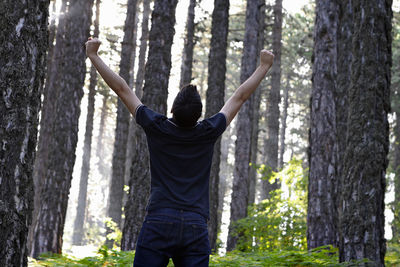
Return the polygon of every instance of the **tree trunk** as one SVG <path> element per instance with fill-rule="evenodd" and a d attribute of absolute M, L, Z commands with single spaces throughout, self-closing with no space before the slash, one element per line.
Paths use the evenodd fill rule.
<path fill-rule="evenodd" d="M 153 110 L 162 114 L 166 114 L 167 108 L 168 83 L 171 66 L 171 48 L 175 31 L 174 27 L 175 23 L 175 11 L 178 0 L 155 0 L 154 9 L 152 15 L 152 25 L 149 36 L 149 54 L 145 71 L 145 84 L 143 88 L 143 93 L 142 102 Z M 131 250 L 135 249 L 136 243 L 140 228 L 144 218 L 146 205 L 149 197 L 150 181 L 149 158 L 145 133 L 141 130 L 136 132 L 137 136 L 136 154 L 141 156 L 141 161 L 132 162 L 131 173 L 131 178 L 129 184 L 129 196 L 125 208 L 125 220 L 121 245 L 121 250 Z M 157 79 L 153 79 L 156 75 Z"/>
<path fill-rule="evenodd" d="M 51 133 L 51 129 L 50 125 L 53 125 L 55 110 L 55 100 L 57 97 L 57 88 L 54 87 L 54 78 L 56 73 L 57 73 L 59 61 L 55 60 L 54 53 L 59 50 L 62 42 L 60 40 L 53 45 L 54 40 L 49 39 L 49 48 L 50 48 L 47 60 L 47 67 L 45 79 L 45 84 L 43 92 L 43 101 L 41 111 L 40 125 L 46 125 L 49 127 L 41 126 L 39 130 L 39 134 L 36 157 L 35 158 L 33 176 L 35 192 L 34 199 L 34 208 L 32 216 L 32 222 L 30 226 L 28 237 L 28 249 L 30 252 L 33 241 L 34 228 L 37 223 L 36 219 L 40 206 L 40 191 L 45 178 L 45 173 L 47 169 L 47 164 L 49 157 L 49 147 L 47 145 L 54 136 Z M 60 16 L 56 32 L 56 41 L 63 39 L 65 28 L 65 16 Z M 66 1 L 62 1 L 60 13 L 65 14 L 67 6 Z M 49 32 L 53 33 L 53 26 L 52 24 Z"/>
<path fill-rule="evenodd" d="M 340 228 L 339 257 L 341 262 L 356 259 L 368 258 L 374 262 L 374 266 L 384 266 L 385 245 L 384 230 L 384 215 L 385 173 L 386 175 L 389 130 L 387 116 L 390 106 L 389 94 L 390 88 L 391 47 L 391 23 L 392 13 L 390 0 L 367 1 L 353 0 L 354 14 L 354 29 L 352 46 L 353 58 L 351 68 L 351 83 L 349 89 L 349 101 L 348 132 L 342 180 L 339 216 Z"/>
<path fill-rule="evenodd" d="M 96 154 L 99 159 L 98 166 L 99 172 L 103 178 L 107 178 L 106 172 L 106 168 L 103 159 L 103 146 L 105 126 L 108 113 L 108 102 L 110 98 L 110 94 L 109 96 L 107 92 L 106 94 L 103 95 L 102 107 L 101 110 L 99 127 L 99 131 L 97 139 L 97 143 Z"/>
<path fill-rule="evenodd" d="M 208 118 L 220 111 L 224 104 L 225 85 L 227 40 L 229 24 L 229 0 L 214 0 L 214 8 L 212 16 L 211 38 L 210 51 L 208 63 L 208 88 L 206 94 L 206 108 L 205 117 Z M 213 157 L 210 174 L 209 191 L 210 219 L 208 225 L 210 245 L 213 252 L 216 250 L 216 243 L 219 226 L 218 215 L 219 174 L 220 168 L 221 144 L 221 136 L 215 144 L 214 148 Z"/>
<path fill-rule="evenodd" d="M 233 182 L 231 208 L 231 213 L 229 231 L 227 245 L 227 250 L 230 251 L 234 249 L 239 238 L 233 234 L 234 228 L 233 224 L 238 220 L 247 216 L 247 209 L 249 202 L 249 191 L 250 187 L 249 174 L 250 152 L 251 147 L 252 127 L 254 118 L 253 113 L 253 105 L 255 104 L 254 93 L 249 100 L 244 103 L 239 112 L 237 123 L 237 136 L 235 152 L 235 167 L 233 177 Z M 259 0 L 247 0 L 245 32 L 243 50 L 243 54 L 241 64 L 240 83 L 243 83 L 255 70 L 259 53 L 257 40 L 259 29 Z"/>
<path fill-rule="evenodd" d="M 254 103 L 252 107 L 253 109 L 253 117 L 251 143 L 251 154 L 250 158 L 251 166 L 249 172 L 249 179 L 250 183 L 249 188 L 249 198 L 248 205 L 251 205 L 255 203 L 256 193 L 256 187 L 257 171 L 256 167 L 258 155 L 258 148 L 259 126 L 260 115 L 261 93 L 262 89 L 261 88 L 265 88 L 265 82 L 263 81 L 260 85 L 260 89 L 256 90 L 254 93 Z M 260 51 L 264 48 L 265 36 L 264 32 L 265 30 L 265 15 L 266 9 L 265 0 L 259 0 L 259 16 L 258 39 L 258 51 Z"/>
<path fill-rule="evenodd" d="M 194 34 L 195 22 L 194 24 L 195 12 L 196 0 L 191 0 L 188 9 L 188 13 L 186 25 L 186 35 L 183 53 L 182 58 L 181 69 L 180 88 L 187 84 L 190 84 L 192 76 L 193 49 L 195 44 L 194 40 Z"/>
<path fill-rule="evenodd" d="M 118 99 L 117 116 L 117 120 L 115 132 L 115 138 L 113 154 L 112 169 L 112 173 L 109 192 L 107 212 L 107 215 L 120 229 L 121 225 L 122 205 L 124 181 L 125 165 L 127 149 L 127 144 L 129 129 L 130 113 L 120 99 Z M 134 40 L 136 10 L 137 4 L 137 0 L 128 0 L 127 14 L 124 29 L 124 37 L 121 49 L 120 76 L 128 83 L 130 80 L 130 71 L 133 65 L 132 62 L 132 55 L 136 47 L 136 40 Z M 107 239 L 106 244 L 112 248 L 113 240 Z M 107 227 L 106 234 L 111 233 L 111 229 Z"/>
<path fill-rule="evenodd" d="M 84 236 L 84 226 L 86 206 L 87 193 L 88 179 L 90 170 L 91 150 L 92 139 L 93 125 L 95 102 L 95 96 L 96 92 L 95 90 L 97 83 L 97 73 L 96 69 L 92 64 L 90 71 L 90 79 L 88 99 L 88 109 L 87 113 L 85 134 L 84 143 L 82 164 L 78 198 L 78 202 L 75 220 L 74 224 L 72 242 L 73 245 L 83 245 L 82 241 Z M 94 23 L 94 32 L 93 36 L 98 39 L 99 32 L 100 0 L 96 0 L 96 15 Z"/>
<path fill-rule="evenodd" d="M 279 155 L 278 169 L 282 169 L 284 164 L 285 141 L 286 130 L 287 126 L 287 122 L 289 97 L 291 74 L 289 73 L 286 78 L 286 85 L 283 98 L 284 98 L 283 110 L 281 118 L 280 138 Z"/>
<path fill-rule="evenodd" d="M 34 227 L 33 241 L 31 254 L 36 258 L 43 252 L 61 253 L 63 230 L 70 186 L 75 158 L 75 151 L 77 142 L 78 122 L 80 111 L 80 102 L 83 95 L 83 85 L 86 72 L 85 61 L 85 51 L 83 46 L 89 34 L 93 0 L 84 1 L 70 0 L 65 17 L 65 28 L 64 35 L 56 39 L 60 44 L 56 44 L 55 57 L 58 63 L 57 69 L 49 91 L 57 91 L 57 97 L 48 100 L 55 103 L 54 122 L 51 126 L 42 120 L 41 127 L 49 127 L 54 138 L 47 142 L 48 152 L 49 157 L 42 187 L 40 191 L 40 206 L 37 217 L 37 223 Z"/>
<path fill-rule="evenodd" d="M 337 215 L 336 208 L 336 186 L 337 182 L 336 165 L 337 159 L 336 155 L 337 151 L 336 128 L 336 109 L 334 96 L 336 88 L 337 50 L 338 12 L 340 7 L 334 2 L 318 1 L 316 8 L 316 17 L 314 37 L 313 66 L 313 74 L 312 78 L 313 86 L 310 105 L 311 109 L 310 134 L 310 154 L 309 159 L 310 163 L 308 193 L 307 232 L 307 244 L 309 249 L 325 245 L 337 245 L 336 238 L 337 227 L 336 222 Z"/>
<path fill-rule="evenodd" d="M 3 97 L 0 103 L 0 138 L 1 142 L 0 163 L 0 222 L 0 266 L 27 266 L 27 239 L 29 226 L 32 218 L 34 185 L 33 178 L 33 169 L 38 128 L 38 116 L 40 108 L 40 99 L 44 81 L 46 58 L 46 53 L 48 45 L 48 10 L 49 2 L 44 0 L 37 0 L 23 3 L 18 1 L 6 0 L 0 2 L 0 40 L 6 40 L 7 44 L 0 47 L 0 88 Z"/>
<path fill-rule="evenodd" d="M 264 147 L 265 153 L 265 157 L 264 164 L 273 171 L 277 171 L 278 163 L 278 154 L 279 132 L 279 119 L 280 113 L 279 109 L 280 97 L 281 64 L 281 56 L 282 24 L 282 0 L 276 0 L 273 12 L 274 12 L 274 23 L 272 37 L 273 41 L 272 45 L 274 56 L 274 63 L 271 70 L 271 89 L 268 96 L 267 101 L 266 119 L 267 125 L 266 134 L 267 134 Z M 280 186 L 279 181 L 275 180 L 274 184 L 270 184 L 268 180 L 263 180 L 262 185 L 261 198 L 265 199 L 269 197 L 269 192 L 278 189 Z"/>

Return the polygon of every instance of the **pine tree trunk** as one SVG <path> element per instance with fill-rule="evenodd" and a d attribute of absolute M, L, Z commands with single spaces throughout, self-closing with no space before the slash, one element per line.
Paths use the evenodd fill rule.
<path fill-rule="evenodd" d="M 208 118 L 220 111 L 224 104 L 225 85 L 227 44 L 227 40 L 229 24 L 229 0 L 214 0 L 214 8 L 212 16 L 211 40 L 208 67 L 208 88 L 206 94 L 206 108 L 205 117 Z M 220 170 L 221 142 L 221 136 L 215 144 L 214 148 L 213 157 L 210 174 L 209 189 L 209 196 L 210 218 L 208 225 L 209 237 L 210 244 L 212 251 L 216 251 L 216 243 L 219 226 L 218 215 L 219 174 Z"/>
<path fill-rule="evenodd" d="M 95 96 L 96 92 L 95 90 L 97 83 L 97 73 L 96 69 L 92 64 L 90 71 L 90 79 L 88 99 L 88 108 L 86 122 L 85 136 L 84 143 L 82 164 L 78 198 L 78 202 L 75 220 L 74 224 L 72 242 L 73 245 L 83 245 L 84 229 L 85 214 L 86 208 L 87 193 L 88 179 L 90 170 L 91 152 L 93 125 L 95 102 Z M 99 33 L 100 1 L 101 0 L 96 0 L 96 17 L 94 23 L 94 32 L 93 36 L 98 39 Z"/>
<path fill-rule="evenodd" d="M 286 85 L 284 91 L 283 102 L 284 100 L 283 107 L 283 108 L 281 120 L 280 137 L 279 156 L 278 169 L 279 169 L 283 168 L 284 162 L 285 143 L 285 139 L 287 124 L 287 117 L 289 98 L 290 83 L 291 77 L 291 76 L 290 72 L 286 78 Z"/>
<path fill-rule="evenodd" d="M 55 117 L 55 103 L 54 99 L 56 99 L 58 89 L 54 87 L 54 78 L 58 68 L 59 61 L 54 60 L 55 51 L 60 50 L 61 42 L 60 40 L 53 45 L 54 40 L 51 40 L 49 35 L 49 48 L 50 48 L 47 60 L 47 67 L 45 79 L 45 85 L 43 91 L 43 101 L 41 111 L 40 125 L 42 125 L 39 130 L 39 135 L 38 140 L 37 151 L 35 159 L 33 176 L 35 192 L 34 199 L 34 208 L 32 216 L 32 222 L 30 226 L 28 238 L 28 248 L 30 252 L 33 241 L 34 228 L 37 223 L 36 219 L 40 206 L 40 191 L 45 177 L 45 173 L 47 169 L 47 164 L 49 157 L 48 153 L 49 153 L 47 144 L 50 143 L 53 136 L 51 133 L 51 129 L 50 125 L 52 125 Z M 65 16 L 60 16 L 56 31 L 56 41 L 63 39 L 65 28 Z M 63 0 L 60 11 L 61 14 L 65 14 L 67 6 L 65 1 Z M 51 24 L 50 33 L 54 32 Z"/>
<path fill-rule="evenodd" d="M 249 198 L 248 205 L 251 205 L 255 203 L 256 193 L 256 187 L 257 171 L 256 166 L 258 159 L 258 149 L 259 127 L 260 114 L 261 94 L 262 88 L 265 88 L 265 83 L 264 81 L 260 84 L 260 88 L 254 92 L 254 103 L 252 107 L 253 109 L 253 117 L 251 143 L 251 154 L 250 158 L 251 166 L 249 172 L 249 179 L 250 183 L 249 188 Z M 265 22 L 265 15 L 266 9 L 265 0 L 259 0 L 259 12 L 258 43 L 258 51 L 260 51 L 264 48 L 265 36 L 264 38 Z"/>
<path fill-rule="evenodd" d="M 193 49 L 195 44 L 193 38 L 194 40 L 194 34 L 195 22 L 194 24 L 195 12 L 196 0 L 191 0 L 188 9 L 188 13 L 186 25 L 186 35 L 184 48 L 182 57 L 181 72 L 180 84 L 180 88 L 187 84 L 190 84 L 192 76 Z"/>
<path fill-rule="evenodd" d="M 390 107 L 390 99 L 391 35 L 392 1 L 388 0 L 366 1 L 354 0 L 353 4 L 354 12 L 354 29 L 352 47 L 353 57 L 351 69 L 351 83 L 349 89 L 349 108 L 347 145 L 344 160 L 339 215 L 340 222 L 339 227 L 340 238 L 339 247 L 339 257 L 341 262 L 356 259 L 367 258 L 374 261 L 374 266 L 384 266 L 385 245 L 384 230 L 384 210 L 385 178 L 387 162 L 389 128 L 387 118 Z"/>
<path fill-rule="evenodd" d="M 309 249 L 325 245 L 337 245 L 336 236 L 337 226 L 336 221 L 337 215 L 336 208 L 336 186 L 337 182 L 336 165 L 337 160 L 336 119 L 335 92 L 336 88 L 337 50 L 337 39 L 339 7 L 335 2 L 318 1 L 316 8 L 316 16 L 314 37 L 313 74 L 312 79 L 313 85 L 310 105 L 311 109 L 310 134 L 309 138 L 310 144 L 310 154 L 309 158 L 310 164 L 308 190 L 307 235 L 307 244 Z"/>
<path fill-rule="evenodd" d="M 106 168 L 103 160 L 103 148 L 104 134 L 106 121 L 108 114 L 108 102 L 110 98 L 110 94 L 109 96 L 107 92 L 106 94 L 103 95 L 103 98 L 101 110 L 99 127 L 99 131 L 97 139 L 96 154 L 99 159 L 98 166 L 99 172 L 101 175 L 101 177 L 105 178 L 107 177 L 106 172 Z"/>
<path fill-rule="evenodd" d="M 249 173 L 250 153 L 251 147 L 252 127 L 254 118 L 253 111 L 253 104 L 255 106 L 254 93 L 249 100 L 244 103 L 239 112 L 237 123 L 237 137 L 235 151 L 235 167 L 233 177 L 233 182 L 231 208 L 231 213 L 229 231 L 227 245 L 227 250 L 230 251 L 234 249 L 237 243 L 238 237 L 233 235 L 234 230 L 233 225 L 236 221 L 247 216 L 247 209 L 249 202 L 249 192 L 250 186 Z M 240 83 L 243 83 L 255 70 L 259 53 L 257 40 L 259 28 L 259 0 L 247 0 L 245 32 L 243 52 L 241 66 Z"/>
<path fill-rule="evenodd" d="M 0 266 L 27 266 L 27 241 L 28 231 L 32 218 L 34 186 L 33 171 L 38 128 L 38 116 L 40 108 L 40 101 L 44 80 L 46 60 L 46 53 L 48 45 L 48 12 L 49 2 L 44 0 L 33 0 L 28 3 L 10 0 L 2 0 L 0 4 L 0 40 L 6 40 L 7 44 L 0 47 L 0 89 L 2 93 L 2 100 L 0 104 L 0 140 L 1 144 L 0 161 L 0 248 Z"/>
<path fill-rule="evenodd" d="M 145 84 L 143 88 L 143 93 L 142 102 L 153 110 L 162 114 L 166 114 L 167 106 L 168 84 L 171 66 L 171 48 L 175 31 L 174 27 L 175 23 L 175 11 L 178 0 L 155 0 L 154 9 L 152 15 L 152 24 L 149 36 L 149 54 L 145 70 Z M 149 157 L 145 133 L 141 130 L 136 132 L 137 136 L 136 154 L 141 156 L 140 161 L 132 162 L 129 195 L 125 208 L 125 220 L 121 245 L 121 250 L 131 250 L 135 249 L 136 243 L 140 228 L 144 218 L 146 205 L 149 198 L 150 180 Z M 153 78 L 157 75 L 157 79 Z"/>
<path fill-rule="evenodd" d="M 49 91 L 57 90 L 57 97 L 48 102 L 55 102 L 54 122 L 51 126 L 42 120 L 41 127 L 49 127 L 54 138 L 47 142 L 49 157 L 42 187 L 40 191 L 40 206 L 37 216 L 37 223 L 34 227 L 33 241 L 31 254 L 36 258 L 43 252 L 61 253 L 63 230 L 70 186 L 75 158 L 75 151 L 77 142 L 78 124 L 80 112 L 80 102 L 83 95 L 83 85 L 86 72 L 84 44 L 89 34 L 90 22 L 93 0 L 84 1 L 70 0 L 65 18 L 65 34 L 56 40 L 62 44 L 56 45 L 55 56 L 59 64 Z"/>
<path fill-rule="evenodd" d="M 267 125 L 266 134 L 267 134 L 264 147 L 265 153 L 265 157 L 264 164 L 273 171 L 277 171 L 278 163 L 278 154 L 279 132 L 279 119 L 280 113 L 279 109 L 280 97 L 281 63 L 281 56 L 282 24 L 282 0 L 276 0 L 274 7 L 274 23 L 272 37 L 273 41 L 272 45 L 274 56 L 274 63 L 271 69 L 271 89 L 268 96 L 267 101 L 266 119 Z M 269 192 L 278 189 L 280 186 L 278 181 L 271 185 L 268 180 L 263 180 L 262 185 L 261 198 L 265 199 L 269 197 Z"/>
<path fill-rule="evenodd" d="M 112 173 L 109 192 L 107 211 L 107 215 L 120 229 L 121 225 L 123 189 L 125 183 L 124 179 L 128 137 L 129 129 L 130 113 L 120 99 L 118 99 L 117 112 L 117 120 L 115 132 L 115 136 L 112 166 Z M 128 82 L 130 81 L 130 71 L 133 66 L 132 61 L 132 55 L 136 47 L 136 40 L 134 40 L 136 10 L 137 4 L 137 0 L 128 0 L 127 14 L 124 29 L 124 37 L 121 49 L 120 75 L 123 79 Z M 106 244 L 112 248 L 113 240 L 107 239 Z M 107 227 L 107 234 L 111 232 L 111 229 Z"/>

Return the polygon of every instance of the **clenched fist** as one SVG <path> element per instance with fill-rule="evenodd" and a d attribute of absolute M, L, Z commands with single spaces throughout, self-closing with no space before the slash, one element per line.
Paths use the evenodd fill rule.
<path fill-rule="evenodd" d="M 101 45 L 101 41 L 100 41 L 96 38 L 89 37 L 88 40 L 85 45 L 86 45 L 86 55 L 89 57 L 95 55 L 97 55 L 98 50 L 100 45 Z"/>
<path fill-rule="evenodd" d="M 274 56 L 272 52 L 269 51 L 264 49 L 265 50 L 261 50 L 260 55 L 260 65 L 267 65 L 268 67 L 272 66 L 274 60 Z"/>

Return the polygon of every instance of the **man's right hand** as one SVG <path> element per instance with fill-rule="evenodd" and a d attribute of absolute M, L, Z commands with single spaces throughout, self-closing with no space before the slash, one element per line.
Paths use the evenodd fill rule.
<path fill-rule="evenodd" d="M 272 66 L 274 59 L 274 55 L 273 53 L 269 51 L 264 49 L 265 50 L 261 50 L 260 55 L 260 65 L 265 65 L 269 67 Z"/>
<path fill-rule="evenodd" d="M 86 55 L 89 57 L 95 55 L 97 55 L 98 50 L 100 45 L 101 45 L 101 41 L 100 41 L 96 38 L 89 37 L 88 40 L 85 45 L 86 45 Z"/>

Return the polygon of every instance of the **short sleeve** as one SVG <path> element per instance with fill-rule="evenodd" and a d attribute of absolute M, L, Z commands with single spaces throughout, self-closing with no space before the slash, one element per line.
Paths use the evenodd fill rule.
<path fill-rule="evenodd" d="M 209 126 L 212 130 L 211 133 L 215 138 L 217 138 L 225 131 L 227 122 L 226 117 L 223 113 L 220 112 L 207 119 L 204 120 Z"/>
<path fill-rule="evenodd" d="M 136 122 L 145 129 L 147 128 L 156 122 L 161 115 L 155 112 L 144 105 L 140 105 L 136 110 L 135 115 Z"/>

